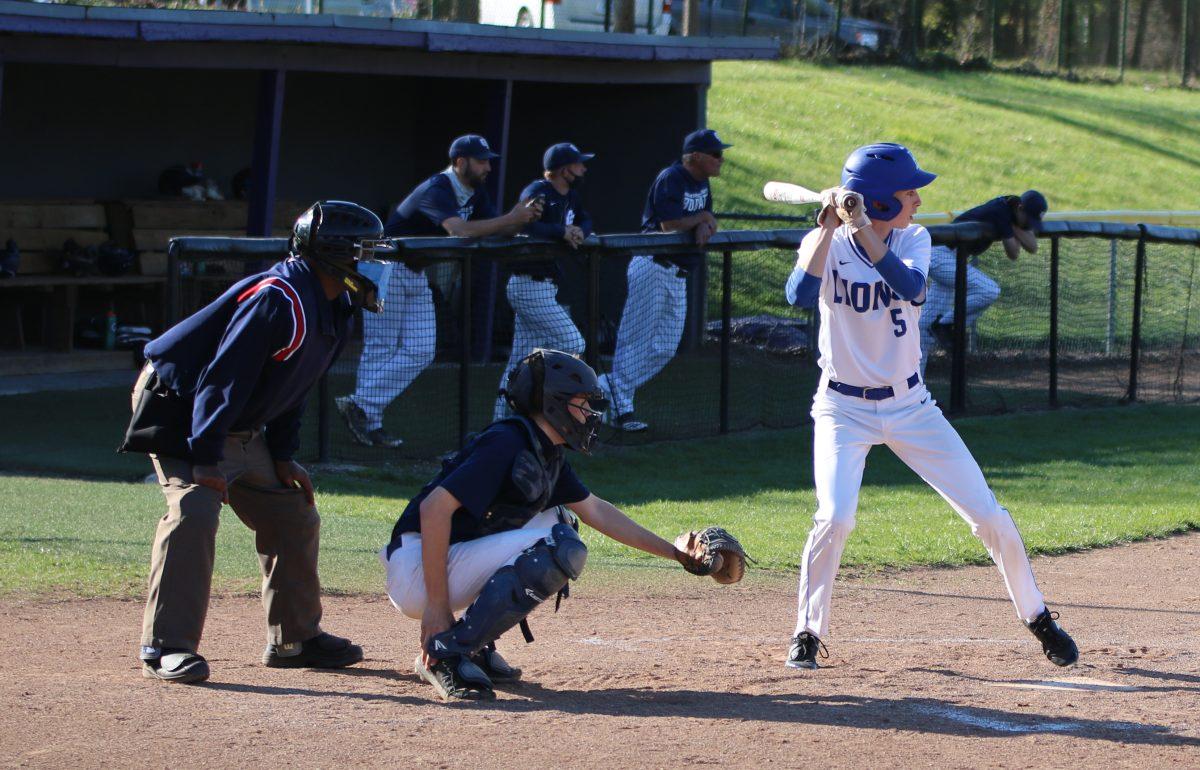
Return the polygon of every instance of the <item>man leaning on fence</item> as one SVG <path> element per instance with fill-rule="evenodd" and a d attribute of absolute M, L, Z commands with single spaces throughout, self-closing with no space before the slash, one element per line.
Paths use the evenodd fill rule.
<path fill-rule="evenodd" d="M 423 271 L 428 262 L 410 257 L 384 265 L 378 276 L 384 309 L 377 317 L 364 316 L 364 341 L 354 394 L 335 399 L 337 409 L 357 442 L 366 446 L 397 448 L 404 442 L 383 429 L 384 411 L 434 359 L 436 348 L 436 318 L 431 287 Z M 541 214 L 539 201 L 522 201 L 505 215 L 497 216 L 485 184 L 497 156 L 482 135 L 464 135 L 454 140 L 449 149 L 450 166 L 419 184 L 389 215 L 385 229 L 386 236 L 450 236 L 471 238 L 514 235 Z"/>
<path fill-rule="evenodd" d="M 955 216 L 954 223 L 975 222 L 990 224 L 998 237 L 1008 258 L 1015 261 L 1023 250 L 1032 254 L 1037 252 L 1037 235 L 1048 207 L 1045 197 L 1037 190 L 1029 190 L 1019 196 L 1005 194 Z M 956 253 L 954 248 L 942 245 L 932 247 L 927 298 L 920 321 L 922 352 L 920 366 L 923 373 L 930 352 L 938 345 L 949 349 L 953 324 L 956 271 Z M 962 246 L 970 262 L 966 272 L 965 322 L 968 328 L 1000 297 L 1000 285 L 975 265 L 974 260 L 989 249 L 993 242 L 984 240 Z"/>
<path fill-rule="evenodd" d="M 511 354 L 501 376 L 500 393 L 494 407 L 493 420 L 500 420 L 509 415 L 508 401 L 503 393 L 508 374 L 536 348 L 548 348 L 579 356 L 584 351 L 585 341 L 566 308 L 558 303 L 557 296 L 564 273 L 555 260 L 512 262 L 505 294 L 514 312 L 514 330 Z M 583 153 L 575 144 L 564 142 L 550 146 L 543 155 L 543 176 L 526 186 L 519 197 L 523 200 L 542 200 L 541 218 L 527 225 L 522 232 L 530 236 L 563 241 L 576 249 L 593 231 L 591 218 L 582 205 L 579 189 L 587 172 L 586 163 L 595 158 L 593 153 Z"/>
<path fill-rule="evenodd" d="M 208 607 L 221 503 L 229 503 L 238 517 L 253 531 L 263 578 L 262 598 L 267 624 L 265 666 L 339 668 L 362 661 L 362 648 L 324 631 L 317 569 L 320 522 L 308 473 L 292 458 L 298 448 L 301 418 L 309 392 L 336 359 L 349 335 L 355 304 L 378 310 L 375 286 L 356 272 L 356 262 L 383 234 L 379 217 L 354 203 L 325 200 L 308 209 L 295 223 L 290 257 L 265 272 L 241 280 L 214 301 L 145 346 L 146 363 L 132 393 L 134 413 L 121 450 L 149 453 L 168 507 L 158 524 L 152 549 L 148 598 L 144 614 L 140 654 L 146 678 L 183 683 L 207 680 L 210 668 L 198 651 Z"/>
<path fill-rule="evenodd" d="M 705 269 L 704 253 L 686 255 L 654 256 L 633 256 L 627 270 L 627 296 L 618 331 L 612 371 L 599 379 L 605 392 L 610 394 L 612 407 L 606 419 L 622 431 L 635 432 L 648 430 L 648 423 L 634 416 L 634 397 L 636 390 L 660 372 L 674 356 L 681 340 L 687 312 L 687 276 L 689 271 Z M 703 246 L 718 229 L 713 213 L 709 179 L 720 175 L 724 150 L 732 146 L 723 142 L 714 130 L 702 129 L 689 134 L 684 141 L 682 158 L 659 173 L 647 195 L 642 222 L 642 232 L 691 232 L 697 244 Z"/>

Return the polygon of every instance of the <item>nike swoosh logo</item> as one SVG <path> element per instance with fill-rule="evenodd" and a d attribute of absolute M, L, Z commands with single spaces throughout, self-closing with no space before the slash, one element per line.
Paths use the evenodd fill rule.
<path fill-rule="evenodd" d="M 851 264 L 851 261 L 844 261 L 838 260 L 839 265 L 843 265 L 842 266 L 846 265 Z"/>
<path fill-rule="evenodd" d="M 921 400 L 919 404 L 923 404 L 927 402 L 929 398 L 927 395 L 926 397 Z"/>

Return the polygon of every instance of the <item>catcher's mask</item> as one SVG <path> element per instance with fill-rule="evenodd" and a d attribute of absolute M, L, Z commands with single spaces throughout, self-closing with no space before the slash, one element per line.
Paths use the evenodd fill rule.
<path fill-rule="evenodd" d="M 880 143 L 859 147 L 847 159 L 844 165 L 841 178 L 843 187 L 863 195 L 865 211 L 871 220 L 890 221 L 900 213 L 903 204 L 895 196 L 897 192 L 921 188 L 932 182 L 937 175 L 920 169 L 914 156 L 906 147 L 893 143 Z"/>
<path fill-rule="evenodd" d="M 561 351 L 537 348 L 510 371 L 503 393 L 512 409 L 518 414 L 530 417 L 540 413 L 559 434 L 570 449 L 589 454 L 596 438 L 597 428 L 608 404 L 594 370 L 579 358 Z M 579 396 L 586 398 L 586 405 L 572 407 L 571 400 Z M 573 408 L 585 416 L 582 422 L 572 412 Z"/>
<path fill-rule="evenodd" d="M 331 200 L 317 202 L 299 216 L 294 225 L 290 245 L 291 252 L 309 260 L 322 270 L 339 279 L 346 288 L 353 303 L 371 312 L 381 312 L 382 306 L 377 287 L 372 281 L 357 272 L 357 261 L 373 261 L 375 253 L 385 253 L 394 250 L 390 243 L 383 240 L 383 226 L 378 216 L 369 210 L 352 202 Z"/>

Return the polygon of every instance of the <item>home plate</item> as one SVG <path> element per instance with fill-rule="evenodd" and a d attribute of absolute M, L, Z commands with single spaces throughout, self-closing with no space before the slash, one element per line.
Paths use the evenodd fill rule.
<path fill-rule="evenodd" d="M 1123 692 L 1139 691 L 1140 687 L 1109 682 L 1083 677 L 1072 677 L 1056 680 L 1021 680 L 1001 682 L 989 682 L 990 686 L 1014 689 L 1045 690 L 1094 691 Z"/>

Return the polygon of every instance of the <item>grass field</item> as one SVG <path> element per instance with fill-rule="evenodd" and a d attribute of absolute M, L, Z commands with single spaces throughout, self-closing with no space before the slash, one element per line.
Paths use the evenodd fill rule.
<path fill-rule="evenodd" d="M 829 66 L 792 60 L 780 62 L 725 62 L 716 64 L 709 99 L 709 122 L 735 144 L 713 189 L 717 210 L 759 213 L 797 213 L 797 208 L 768 203 L 761 199 L 761 186 L 767 179 L 786 179 L 819 189 L 837 181 L 842 161 L 852 148 L 870 141 L 899 141 L 912 148 L 922 165 L 940 175 L 923 193 L 923 212 L 961 210 L 1001 194 L 1036 188 L 1046 194 L 1053 210 L 1200 209 L 1200 95 L 1184 90 L 1155 88 L 1146 83 L 1123 85 L 1084 84 L 1002 73 L 915 71 L 895 67 Z M 983 260 L 1008 294 L 986 317 L 979 330 L 999 349 L 1021 349 L 1043 344 L 1048 334 L 1047 300 L 1048 262 L 1044 254 L 1011 265 L 994 250 Z M 1064 243 L 1063 291 L 1072 293 L 1062 317 L 1062 337 L 1089 348 L 1105 343 L 1108 291 L 1108 241 Z M 1186 320 L 1179 304 L 1195 250 L 1160 246 L 1150 262 L 1145 336 L 1176 342 Z M 736 255 L 734 314 L 786 313 L 781 290 L 794 258 L 786 253 L 768 252 Z M 1120 245 L 1118 335 L 1128 338 L 1132 285 L 1132 244 Z M 729 227 L 775 227 L 784 225 L 729 222 Z M 719 308 L 719 295 L 714 294 L 709 307 Z"/>
<path fill-rule="evenodd" d="M 1048 553 L 1168 534 L 1200 526 L 1195 500 L 1200 498 L 1200 421 L 1194 407 L 1144 406 L 963 420 L 957 424 L 1003 503 L 1012 511 L 1032 552 Z M 798 561 L 814 507 L 809 430 L 803 428 L 628 448 L 611 448 L 575 464 L 593 490 L 617 503 L 645 525 L 665 535 L 716 521 L 737 532 L 764 569 L 792 569 Z M 142 590 L 149 542 L 163 506 L 155 485 L 113 480 L 90 480 L 12 473 L 0 477 L 4 493 L 0 508 L 0 592 L 137 596 Z M 925 564 L 950 565 L 985 561 L 987 554 L 947 506 L 885 449 L 875 449 L 868 463 L 856 532 L 847 547 L 845 565 L 867 569 Z M 380 572 L 375 557 L 401 507 L 434 467 L 427 465 L 359 473 L 342 469 L 316 473 L 323 519 L 322 575 L 332 591 L 377 592 Z M 218 549 L 217 584 L 220 590 L 253 590 L 257 583 L 250 534 L 226 508 Z M 588 533 L 595 564 L 601 568 L 644 562 L 647 557 Z"/>

